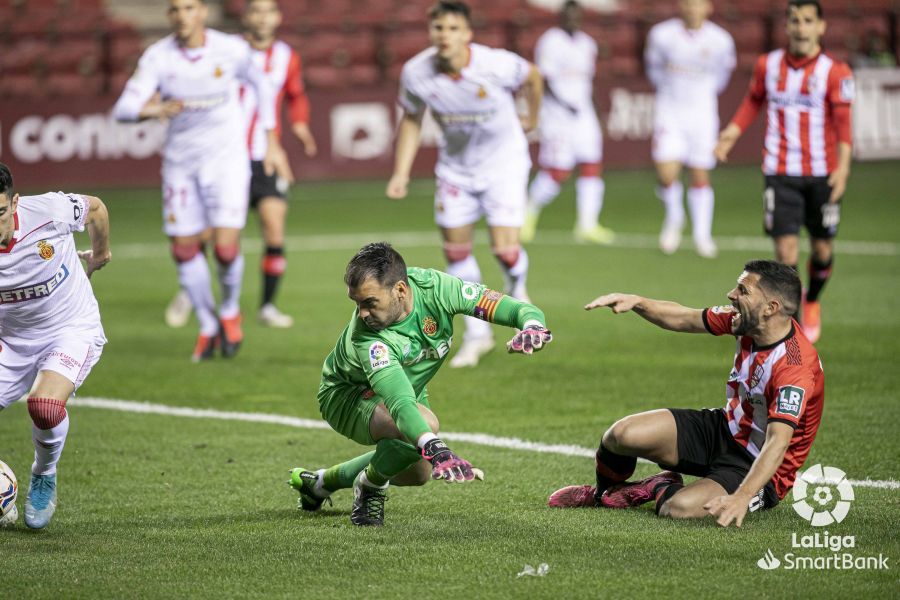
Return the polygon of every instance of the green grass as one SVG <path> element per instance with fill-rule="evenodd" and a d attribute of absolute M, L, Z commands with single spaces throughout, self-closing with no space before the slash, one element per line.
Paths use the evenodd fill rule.
<path fill-rule="evenodd" d="M 60 469 L 60 509 L 47 531 L 0 530 L 4 598 L 296 597 L 302 593 L 319 597 L 487 597 L 725 596 L 751 589 L 754 596 L 897 597 L 900 544 L 895 535 L 900 491 L 859 488 L 848 518 L 829 532 L 856 536 L 856 555 L 888 555 L 891 571 L 761 571 L 755 563 L 770 548 L 778 556 L 790 551 L 791 532 L 813 533 L 786 503 L 771 512 L 750 517 L 742 530 L 721 530 L 712 523 L 656 520 L 651 511 L 551 511 L 545 507 L 547 495 L 561 485 L 591 480 L 591 460 L 457 443 L 452 446 L 487 472 L 484 484 L 392 489 L 383 530 L 360 530 L 349 524 L 350 493 L 336 494 L 334 507 L 312 516 L 295 511 L 296 495 L 283 484 L 290 466 L 327 466 L 363 450 L 330 431 L 72 408 L 72 427 Z M 722 303 L 744 261 L 770 252 L 723 251 L 718 259 L 704 262 L 687 250 L 666 258 L 654 249 L 605 248 L 545 243 L 530 245 L 532 299 L 545 310 L 556 339 L 547 351 L 530 358 L 493 352 L 476 371 L 443 370 L 428 388 L 443 429 L 593 447 L 605 428 L 625 414 L 667 406 L 720 406 L 734 345 L 729 339 L 671 334 L 655 328 L 635 316 L 581 311 L 582 304 L 607 291 L 630 291 L 698 306 Z M 111 208 L 114 260 L 93 279 L 110 345 L 78 395 L 319 419 L 315 396 L 322 361 L 353 310 L 340 277 L 359 237 L 336 249 L 288 249 L 290 264 L 279 302 L 300 324 L 288 331 L 263 330 L 252 320 L 259 292 L 257 227 L 250 222 L 245 286 L 246 342 L 238 359 L 191 365 L 188 361 L 196 330 L 164 328 L 161 311 L 177 287 L 160 228 L 157 190 L 71 190 L 98 193 Z M 840 466 L 851 478 L 896 479 L 900 460 L 897 353 L 900 349 L 899 256 L 837 254 L 834 277 L 823 297 L 824 332 L 819 347 L 827 378 L 826 412 L 808 463 Z M 295 187 L 289 229 L 292 239 L 336 233 L 373 233 L 386 240 L 406 231 L 432 232 L 430 181 L 420 181 L 402 204 L 383 199 L 383 182 L 309 184 Z M 840 240 L 900 242 L 893 163 L 855 165 L 844 210 Z M 609 172 L 604 222 L 620 232 L 656 234 L 662 215 L 649 171 Z M 755 168 L 728 168 L 714 173 L 717 193 L 716 236 L 761 236 L 761 177 Z M 28 413 L 18 402 L 0 417 L 0 456 L 26 481 L 32 454 Z M 568 231 L 573 221 L 573 192 L 570 185 L 543 216 L 540 231 Z M 443 267 L 440 247 L 435 244 L 398 247 L 411 265 Z M 500 286 L 499 270 L 484 245 L 476 249 L 487 282 Z M 551 566 L 546 578 L 516 577 L 525 564 Z M 638 475 L 653 473 L 651 465 L 640 465 Z"/>

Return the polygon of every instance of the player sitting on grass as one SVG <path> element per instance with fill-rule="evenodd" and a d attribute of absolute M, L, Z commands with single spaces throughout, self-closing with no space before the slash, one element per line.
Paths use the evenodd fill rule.
<path fill-rule="evenodd" d="M 300 492 L 300 508 L 317 511 L 332 492 L 351 487 L 355 490 L 351 519 L 355 525 L 383 525 L 385 493 L 390 481 L 397 485 L 423 485 L 431 478 L 457 483 L 483 478 L 482 472 L 452 452 L 438 437 L 438 419 L 430 409 L 426 386 L 445 361 L 452 341 L 454 315 L 461 314 L 520 329 L 507 345 L 509 352 L 531 354 L 552 340 L 542 312 L 533 305 L 432 269 L 407 268 L 402 256 L 387 243 L 373 243 L 362 248 L 349 263 L 344 277 L 350 299 L 358 306 L 324 365 L 318 396 L 321 414 L 336 431 L 361 444 L 376 447 L 374 451 L 318 472 L 294 468 L 289 484 Z"/>
<path fill-rule="evenodd" d="M 598 297 L 584 308 L 610 307 L 615 314 L 632 311 L 661 328 L 681 332 L 736 336 L 735 360 L 726 385 L 725 409 L 674 409 L 650 411 L 622 418 L 605 432 L 596 455 L 596 486 L 568 486 L 550 495 L 549 506 L 562 508 L 583 507 L 627 508 L 655 500 L 657 515 L 678 518 L 700 518 L 712 514 L 723 527 L 734 521 L 739 528 L 748 512 L 773 507 L 787 494 L 807 456 L 819 426 L 824 400 L 824 376 L 817 352 L 792 317 L 800 301 L 801 285 L 795 270 L 774 261 L 756 260 L 748 262 L 728 297 L 732 305 L 698 310 L 674 303 L 615 293 Z M 667 471 L 634 483 L 625 482 L 634 472 L 638 456 L 657 463 Z M 681 473 L 702 478 L 683 486 Z"/>

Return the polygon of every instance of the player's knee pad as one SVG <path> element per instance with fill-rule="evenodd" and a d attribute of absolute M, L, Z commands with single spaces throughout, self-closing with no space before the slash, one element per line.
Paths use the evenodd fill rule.
<path fill-rule="evenodd" d="M 222 265 L 225 266 L 229 265 L 235 261 L 239 254 L 240 249 L 239 244 L 235 243 L 236 244 L 215 244 L 215 254 L 217 262 Z"/>
<path fill-rule="evenodd" d="M 544 171 L 558 184 L 562 184 L 567 180 L 571 173 L 571 171 L 566 169 L 550 168 L 545 168 Z"/>
<path fill-rule="evenodd" d="M 579 177 L 586 177 L 599 178 L 602 174 L 602 163 L 584 163 L 579 166 Z"/>
<path fill-rule="evenodd" d="M 177 263 L 185 263 L 195 258 L 201 251 L 202 246 L 200 241 L 187 243 L 173 243 L 171 248 L 173 257 Z"/>
<path fill-rule="evenodd" d="M 286 271 L 287 260 L 280 251 L 280 248 L 278 253 L 267 253 L 262 260 L 262 270 L 265 275 L 276 276 L 284 275 L 282 274 Z"/>
<path fill-rule="evenodd" d="M 458 243 L 444 242 L 443 247 L 446 260 L 451 263 L 461 262 L 470 256 L 472 251 L 472 242 L 462 243 Z"/>
<path fill-rule="evenodd" d="M 29 414 L 35 426 L 39 429 L 45 430 L 54 428 L 58 425 L 66 418 L 67 414 L 65 406 L 67 401 L 50 398 L 42 398 L 34 396 L 28 396 L 27 403 Z"/>
<path fill-rule="evenodd" d="M 507 268 L 510 269 L 514 267 L 518 261 L 521 253 L 521 246 L 519 245 L 502 248 L 495 248 L 493 252 L 499 262 Z"/>

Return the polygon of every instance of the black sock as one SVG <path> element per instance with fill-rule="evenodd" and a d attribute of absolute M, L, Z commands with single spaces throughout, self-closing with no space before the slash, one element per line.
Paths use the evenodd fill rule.
<path fill-rule="evenodd" d="M 654 494 L 656 501 L 655 511 L 658 516 L 661 508 L 667 500 L 684 487 L 684 484 L 663 482 L 654 489 Z"/>
<path fill-rule="evenodd" d="M 808 268 L 809 282 L 805 300 L 808 302 L 815 302 L 831 275 L 833 262 L 833 256 L 826 262 L 820 262 L 813 257 L 811 257 L 808 263 Z"/>
<path fill-rule="evenodd" d="M 282 276 L 286 266 L 286 260 L 284 257 L 283 247 L 276 247 L 266 246 L 265 255 L 262 262 L 263 282 L 262 306 L 272 303 Z"/>
<path fill-rule="evenodd" d="M 624 482 L 633 474 L 637 463 L 637 458 L 614 453 L 609 450 L 601 443 L 596 455 L 595 467 L 597 486 L 596 494 L 598 498 L 606 489 L 613 485 Z"/>

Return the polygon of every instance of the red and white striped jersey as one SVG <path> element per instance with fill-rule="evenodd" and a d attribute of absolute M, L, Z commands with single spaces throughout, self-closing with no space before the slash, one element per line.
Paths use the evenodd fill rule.
<path fill-rule="evenodd" d="M 802 466 L 808 455 L 819 426 L 824 402 L 824 375 L 817 351 L 804 335 L 798 323 L 794 321 L 789 335 L 776 343 L 762 347 L 756 346 L 750 337 L 738 336 L 734 364 L 727 382 L 725 411 L 730 431 L 735 441 L 757 458 L 765 441 L 767 425 L 771 422 L 783 422 L 795 429 L 782 463 L 771 480 L 780 499 L 793 487 L 797 471 Z M 703 310 L 703 321 L 708 331 L 714 335 L 730 335 L 734 311 L 731 306 L 722 306 Z"/>
<path fill-rule="evenodd" d="M 767 119 L 762 168 L 765 175 L 812 176 L 826 176 L 837 167 L 837 142 L 851 143 L 851 105 L 854 95 L 854 79 L 848 65 L 821 52 L 813 57 L 794 57 L 782 48 L 761 56 L 757 61 L 747 95 L 732 121 L 744 130 L 751 124 L 762 104 L 767 102 Z"/>
<path fill-rule="evenodd" d="M 89 281 L 77 255 L 73 232 L 84 231 L 89 204 L 82 195 L 54 192 L 36 196 L 20 196 L 14 219 L 15 230 L 11 242 L 4 248 L 0 248 L 0 338 L 40 339 L 64 329 L 101 330 L 99 309 Z"/>
<path fill-rule="evenodd" d="M 257 69 L 263 72 L 270 84 L 271 89 L 276 90 L 274 110 L 277 134 L 281 135 L 281 118 L 283 101 L 287 98 L 290 123 L 307 123 L 309 119 L 309 104 L 302 78 L 302 64 L 299 54 L 286 43 L 277 39 L 267 50 L 253 49 L 252 60 Z M 258 161 L 265 157 L 267 138 L 265 129 L 259 126 L 259 108 L 257 95 L 252 87 L 241 86 L 241 104 L 247 124 L 247 140 L 251 160 Z"/>

